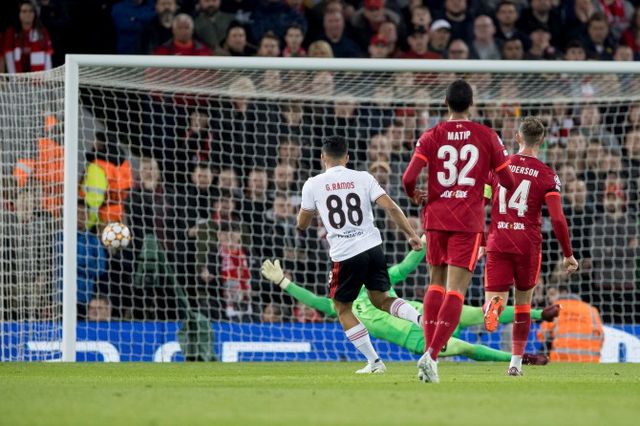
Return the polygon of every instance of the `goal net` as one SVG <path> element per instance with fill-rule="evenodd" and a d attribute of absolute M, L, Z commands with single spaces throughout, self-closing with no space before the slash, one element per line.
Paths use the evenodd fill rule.
<path fill-rule="evenodd" d="M 581 333 L 596 340 L 609 336 L 601 350 L 603 360 L 640 360 L 639 266 L 640 82 L 634 74 L 584 72 L 487 72 L 471 64 L 462 72 L 423 70 L 404 72 L 386 62 L 342 71 L 345 62 L 328 63 L 314 71 L 272 62 L 277 68 L 218 65 L 190 67 L 188 58 L 170 58 L 160 67 L 79 64 L 78 164 L 77 337 L 77 359 L 116 361 L 227 360 L 360 360 L 342 332 L 328 298 L 329 252 L 321 223 L 315 222 L 307 233 L 296 232 L 295 221 L 304 180 L 320 172 L 319 152 L 323 137 L 340 134 L 350 142 L 350 167 L 371 172 L 410 218 L 416 229 L 421 229 L 420 211 L 403 194 L 401 179 L 420 133 L 445 119 L 444 88 L 457 77 L 469 80 L 476 94 L 471 118 L 495 128 L 511 154 L 517 151 L 514 135 L 521 118 L 536 115 L 548 127 L 541 158 L 557 172 L 563 187 L 563 202 L 580 271 L 568 278 L 560 269 L 561 254 L 547 217 L 543 216 L 543 259 L 533 307 L 583 300 L 598 310 L 585 326 L 534 322 L 527 352 L 548 351 L 543 336 Z M 38 138 L 50 137 L 61 147 L 59 125 L 43 131 L 43 123 L 51 113 L 60 123 L 64 96 L 60 77 L 49 81 L 11 76 L 0 89 L 3 181 L 1 292 L 3 316 L 3 359 L 42 359 L 59 357 L 55 344 L 36 346 L 27 343 L 60 340 L 60 246 L 55 244 L 62 229 L 58 213 L 50 214 L 44 204 L 54 181 L 31 179 L 24 185 L 15 177 L 23 159 L 38 159 Z M 478 323 L 479 312 L 470 310 L 460 339 L 510 351 L 510 325 L 488 335 Z M 102 249 L 96 236 L 106 221 L 124 221 L 135 237 L 127 249 L 110 253 Z M 410 251 L 400 231 L 376 210 L 389 266 L 400 263 Z M 428 273 L 423 262 L 394 288 L 404 299 L 422 301 Z M 287 276 L 298 285 L 285 291 L 261 277 L 260 266 L 265 259 L 279 259 Z M 479 262 L 465 303 L 478 308 L 483 302 L 483 260 Z M 415 355 L 378 338 L 375 344 L 385 359 L 410 360 Z M 575 361 L 594 348 L 583 341 L 566 351 Z M 363 319 L 370 314 L 371 305 L 364 300 L 356 306 Z M 26 197 L 36 214 L 21 219 Z M 456 356 L 472 353 L 467 346 Z"/>

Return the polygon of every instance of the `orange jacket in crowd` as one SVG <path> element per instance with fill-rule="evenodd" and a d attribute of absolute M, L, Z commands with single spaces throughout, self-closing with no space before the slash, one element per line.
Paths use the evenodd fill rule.
<path fill-rule="evenodd" d="M 55 216 L 59 215 L 62 208 L 63 202 L 64 164 L 64 151 L 63 147 L 51 139 L 44 137 L 38 140 L 38 150 L 36 158 L 22 158 L 17 160 L 14 169 L 13 174 L 18 188 L 25 188 L 30 183 L 41 191 L 42 201 L 41 207 Z"/>
<path fill-rule="evenodd" d="M 562 306 L 559 317 L 553 322 L 543 322 L 538 332 L 538 339 L 542 342 L 551 341 L 550 360 L 554 362 L 590 362 L 595 363 L 599 362 L 604 336 L 600 316 L 596 308 L 582 301 L 576 296 L 562 296 L 555 302 Z"/>

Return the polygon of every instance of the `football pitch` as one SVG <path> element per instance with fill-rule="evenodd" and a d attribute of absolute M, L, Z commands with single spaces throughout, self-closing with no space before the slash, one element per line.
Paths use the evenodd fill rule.
<path fill-rule="evenodd" d="M 281 425 L 418 425 L 638 425 L 640 421 L 640 364 L 579 365 L 575 364 L 553 364 L 543 367 L 526 367 L 524 377 L 505 377 L 506 364 L 442 362 L 440 366 L 441 383 L 437 385 L 418 383 L 414 363 L 389 363 L 386 375 L 355 376 L 352 372 L 363 365 L 359 363 L 104 364 L 0 363 L 0 425 L 258 425 L 262 424 Z"/>

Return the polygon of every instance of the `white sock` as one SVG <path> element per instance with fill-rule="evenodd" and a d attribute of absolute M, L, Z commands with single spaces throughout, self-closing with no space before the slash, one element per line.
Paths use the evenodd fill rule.
<path fill-rule="evenodd" d="M 522 369 L 522 356 L 520 355 L 512 355 L 509 368 L 514 367 L 516 367 L 520 372 Z"/>
<path fill-rule="evenodd" d="M 379 360 L 379 356 L 372 345 L 368 331 L 361 322 L 357 325 L 345 331 L 346 336 L 353 344 L 367 359 L 370 364 L 374 363 L 375 361 Z"/>
<path fill-rule="evenodd" d="M 394 316 L 415 323 L 418 327 L 422 328 L 421 320 L 420 319 L 420 315 L 416 309 L 404 300 L 400 298 L 396 298 L 392 303 L 389 310 L 389 313 Z"/>

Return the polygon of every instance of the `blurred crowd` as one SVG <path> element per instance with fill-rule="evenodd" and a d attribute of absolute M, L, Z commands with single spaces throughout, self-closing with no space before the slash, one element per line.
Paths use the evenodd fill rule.
<path fill-rule="evenodd" d="M 440 0 L 120 0 L 4 0 L 0 6 L 0 36 L 4 54 L 0 69 L 9 72 L 36 71 L 63 64 L 65 53 L 249 56 L 278 57 L 354 57 L 432 59 L 490 59 L 637 60 L 640 52 L 640 17 L 638 0 Z"/>
<path fill-rule="evenodd" d="M 81 316 L 91 319 L 176 319 L 186 304 L 209 318 L 237 321 L 322 321 L 320 314 L 288 298 L 259 276 L 259 266 L 265 258 L 280 258 L 297 283 L 325 296 L 328 259 L 322 226 L 300 235 L 294 228 L 300 190 L 306 178 L 320 171 L 319 148 L 323 136 L 342 134 L 350 143 L 351 167 L 370 171 L 406 212 L 416 228 L 420 228 L 420 213 L 403 194 L 400 180 L 420 133 L 447 117 L 442 104 L 406 101 L 429 75 L 405 73 L 388 74 L 364 99 L 337 85 L 341 73 L 311 72 L 301 92 L 319 94 L 315 99 L 268 99 L 263 92 L 283 90 L 294 81 L 276 70 L 233 77 L 227 92 L 239 95 L 186 97 L 170 94 L 86 88 L 81 101 L 97 125 L 86 146 L 78 210 L 78 297 Z M 118 2 L 41 0 L 36 7 L 26 1 L 10 10 L 20 18 L 5 30 L 5 67 L 9 72 L 34 71 L 59 64 L 67 52 L 190 55 L 231 55 L 404 58 L 500 59 L 635 60 L 640 44 L 635 45 L 640 21 L 631 1 L 435 1 L 365 0 L 364 4 L 332 0 L 319 2 L 230 0 L 155 1 L 127 0 Z M 554 246 L 550 223 L 543 223 L 545 259 L 536 303 L 544 305 L 544 289 L 550 286 L 568 288 L 599 308 L 606 322 L 640 321 L 640 199 L 640 103 L 609 98 L 631 88 L 622 75 L 579 82 L 559 79 L 549 103 L 503 102 L 507 99 L 526 100 L 530 83 L 481 74 L 468 76 L 481 93 L 493 92 L 498 102 L 479 102 L 472 108 L 472 118 L 494 128 L 512 153 L 516 151 L 514 135 L 520 117 L 534 115 L 543 120 L 548 130 L 542 158 L 557 171 L 563 185 L 564 203 L 580 272 L 569 279 L 558 270 L 559 249 Z M 59 217 L 61 177 L 55 167 L 61 159 L 61 132 L 54 118 L 46 118 L 37 156 L 17 159 L 3 208 L 7 235 L 43 236 L 51 217 Z M 7 260 L 27 283 L 35 290 L 23 296 L 33 301 L 32 316 L 48 315 L 39 308 L 52 292 L 39 290 L 38 282 L 52 282 L 32 260 L 49 258 L 48 246 L 25 238 L 10 241 Z M 113 220 L 128 223 L 135 237 L 130 248 L 108 254 L 99 242 L 100 225 Z M 400 261 L 408 249 L 399 231 L 378 214 L 389 264 Z M 421 298 L 427 277 L 424 265 L 416 276 L 397 286 L 403 298 Z M 472 303 L 482 301 L 482 261 L 467 299 Z"/>

